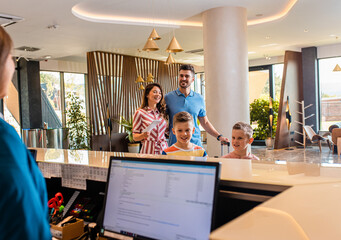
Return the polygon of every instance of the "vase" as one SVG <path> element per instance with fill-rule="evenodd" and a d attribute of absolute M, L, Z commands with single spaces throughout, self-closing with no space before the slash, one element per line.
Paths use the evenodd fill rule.
<path fill-rule="evenodd" d="M 274 148 L 273 145 L 274 147 L 274 139 L 270 137 L 269 137 L 265 139 L 265 143 L 268 150 L 269 149 L 270 150 Z"/>
<path fill-rule="evenodd" d="M 138 143 L 128 143 L 128 152 L 133 153 L 139 153 L 140 144 Z"/>

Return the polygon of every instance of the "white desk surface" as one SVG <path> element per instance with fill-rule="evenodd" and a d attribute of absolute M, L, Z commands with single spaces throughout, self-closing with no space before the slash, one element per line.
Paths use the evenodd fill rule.
<path fill-rule="evenodd" d="M 288 239 L 292 240 L 305 239 L 329 239 L 341 239 L 341 229 L 340 225 L 341 213 L 341 163 L 337 160 L 329 161 L 316 161 L 316 159 L 288 159 L 284 157 L 279 160 L 269 159 L 257 161 L 234 159 L 208 158 L 208 161 L 218 161 L 222 163 L 221 176 L 222 180 L 250 183 L 271 184 L 277 185 L 292 186 L 288 189 L 216 230 L 210 235 L 210 239 L 215 240 L 221 239 L 246 240 L 275 240 Z M 176 157 L 123 153 L 113 153 L 96 151 L 48 149 L 37 149 L 37 162 L 45 177 L 61 177 L 71 180 L 63 182 L 68 186 L 75 184 L 81 188 L 84 187 L 85 178 L 100 181 L 105 181 L 110 156 L 120 156 L 133 157 L 196 160 L 194 157 Z"/>
<path fill-rule="evenodd" d="M 217 161 L 222 163 L 221 175 L 221 179 L 235 181 L 268 184 L 292 186 L 296 185 L 318 183 L 326 183 L 330 182 L 341 181 L 341 163 L 335 163 L 331 164 L 327 163 L 319 163 L 295 162 L 279 160 L 268 161 L 254 161 L 242 159 L 208 158 L 208 161 Z M 49 163 L 73 165 L 81 165 L 85 167 L 108 168 L 110 156 L 114 156 L 148 158 L 154 158 L 196 160 L 194 157 L 183 157 L 142 154 L 106 152 L 100 151 L 73 150 L 53 149 L 46 149 L 36 148 L 37 152 L 37 161 L 41 163 Z M 44 175 L 44 170 L 42 169 Z"/>
<path fill-rule="evenodd" d="M 299 240 L 303 239 L 318 240 L 337 240 L 341 239 L 341 230 L 340 226 L 341 212 L 341 182 L 337 183 L 313 184 L 294 186 L 228 223 L 211 233 L 210 240 L 250 240 Z"/>

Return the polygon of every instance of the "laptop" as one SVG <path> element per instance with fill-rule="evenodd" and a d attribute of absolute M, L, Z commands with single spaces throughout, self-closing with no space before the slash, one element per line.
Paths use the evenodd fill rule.
<path fill-rule="evenodd" d="M 104 214 L 100 234 L 105 237 L 115 239 L 208 239 L 210 233 L 214 228 L 214 213 L 220 173 L 220 162 L 208 162 L 139 158 L 117 157 L 111 156 L 110 161 L 104 207 Z"/>

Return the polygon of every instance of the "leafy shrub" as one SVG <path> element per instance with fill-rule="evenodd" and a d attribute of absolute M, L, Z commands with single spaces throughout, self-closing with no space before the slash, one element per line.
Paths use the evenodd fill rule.
<path fill-rule="evenodd" d="M 250 120 L 251 124 L 257 124 L 257 126 L 254 130 L 254 138 L 257 139 L 261 139 L 259 140 L 265 139 L 270 136 L 269 117 L 269 99 L 265 99 L 259 98 L 260 99 L 255 99 L 250 105 Z M 274 113 L 272 131 L 272 137 L 275 137 L 276 130 L 277 124 L 277 118 L 278 114 L 279 102 L 275 100 L 273 100 L 273 111 Z"/>
<path fill-rule="evenodd" d="M 81 111 L 84 107 L 80 104 L 84 101 L 79 99 L 79 97 L 73 94 L 69 93 L 67 96 L 68 101 L 68 105 L 65 112 L 67 119 L 66 128 L 67 126 L 69 133 L 68 132 L 70 144 L 69 142 L 70 149 L 90 149 L 90 131 L 87 123 L 87 119 L 85 115 Z"/>

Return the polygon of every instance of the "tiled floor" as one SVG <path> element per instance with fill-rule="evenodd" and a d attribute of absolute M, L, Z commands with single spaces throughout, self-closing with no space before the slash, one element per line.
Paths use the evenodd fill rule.
<path fill-rule="evenodd" d="M 328 146 L 322 146 L 322 152 L 320 152 L 318 146 L 312 146 L 305 148 L 307 149 L 293 147 L 293 150 L 287 150 L 283 149 L 275 150 L 269 150 L 262 146 L 256 146 L 252 148 L 252 153 L 259 157 L 261 161 L 273 161 L 280 160 L 298 162 L 322 163 L 341 163 L 341 159 L 328 148 Z"/>

